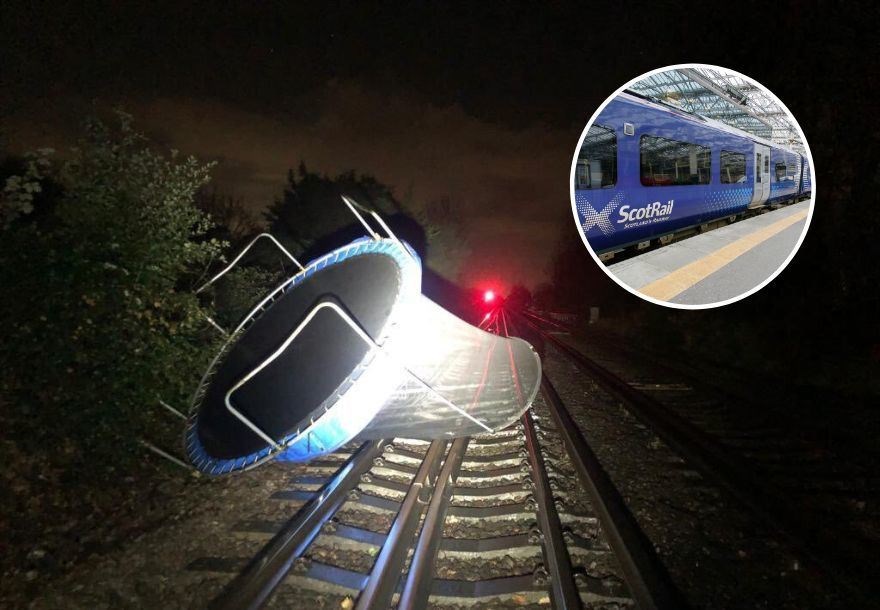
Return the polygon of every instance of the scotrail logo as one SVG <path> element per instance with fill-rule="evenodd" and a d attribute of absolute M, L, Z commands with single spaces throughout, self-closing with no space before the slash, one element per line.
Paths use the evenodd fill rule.
<path fill-rule="evenodd" d="M 666 204 L 662 204 L 659 200 L 643 207 L 635 208 L 625 205 L 620 208 L 618 224 L 635 222 L 640 220 L 657 219 L 651 221 L 655 222 L 663 217 L 671 215 L 674 203 L 674 200 L 669 200 Z"/>
<path fill-rule="evenodd" d="M 582 224 L 584 235 L 594 227 L 598 226 L 604 235 L 610 235 L 616 231 L 611 221 L 610 216 L 619 206 L 624 193 L 618 193 L 602 210 L 597 212 L 582 193 L 576 193 L 576 205 L 579 215 L 583 219 Z"/>
<path fill-rule="evenodd" d="M 582 219 L 582 227 L 585 235 L 594 227 L 598 227 L 604 235 L 610 235 L 616 231 L 616 225 L 621 225 L 625 229 L 666 221 L 671 216 L 675 200 L 668 200 L 665 204 L 657 201 L 638 208 L 628 205 L 620 205 L 624 193 L 619 193 L 600 211 L 596 211 L 587 199 L 579 192 L 576 198 L 577 209 Z M 612 214 L 617 210 L 616 218 L 612 221 Z"/>

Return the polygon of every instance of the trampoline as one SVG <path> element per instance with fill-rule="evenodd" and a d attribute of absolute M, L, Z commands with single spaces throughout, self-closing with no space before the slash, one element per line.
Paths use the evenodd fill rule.
<path fill-rule="evenodd" d="M 459 319 L 421 294 L 421 263 L 414 251 L 390 232 L 387 238 L 372 233 L 303 266 L 285 251 L 301 270 L 265 296 L 231 333 L 205 373 L 193 397 L 185 434 L 186 454 L 197 469 L 214 475 L 251 468 L 269 460 L 306 461 L 333 451 L 355 438 L 449 438 L 499 430 L 516 421 L 536 397 L 541 374 L 540 360 L 528 342 L 487 333 Z M 219 276 L 238 262 L 244 251 Z"/>

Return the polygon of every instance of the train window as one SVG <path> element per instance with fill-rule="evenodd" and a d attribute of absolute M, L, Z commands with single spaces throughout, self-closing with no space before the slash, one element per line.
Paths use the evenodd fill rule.
<path fill-rule="evenodd" d="M 765 155 L 765 157 L 764 162 L 765 160 L 764 168 L 764 172 L 765 174 L 769 174 L 769 155 Z"/>
<path fill-rule="evenodd" d="M 615 132 L 611 129 L 598 125 L 591 125 L 579 152 L 575 181 L 575 188 L 582 189 L 610 187 L 615 185 L 617 180 L 617 140 Z"/>
<path fill-rule="evenodd" d="M 659 137 L 643 135 L 640 139 L 640 148 L 641 184 L 647 186 L 686 185 L 705 184 L 710 183 L 710 170 L 711 166 L 710 149 L 700 145 L 672 140 Z"/>
<path fill-rule="evenodd" d="M 786 174 L 786 165 L 783 163 L 777 163 L 775 167 L 776 177 L 777 182 L 782 181 L 787 179 Z"/>
<path fill-rule="evenodd" d="M 762 153 L 757 153 L 756 167 L 755 176 L 755 183 L 762 183 L 762 174 L 761 170 L 762 164 Z"/>
<path fill-rule="evenodd" d="M 736 183 L 744 183 L 746 178 L 746 158 L 744 154 L 721 150 L 720 155 L 720 182 L 725 184 Z"/>

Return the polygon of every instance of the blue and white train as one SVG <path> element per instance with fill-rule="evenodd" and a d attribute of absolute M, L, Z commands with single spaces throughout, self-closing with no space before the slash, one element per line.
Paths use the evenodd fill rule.
<path fill-rule="evenodd" d="M 806 156 L 722 123 L 628 92 L 618 95 L 603 109 L 591 126 L 583 141 L 574 170 L 575 207 L 582 230 L 594 251 L 604 260 L 629 247 L 641 248 L 669 242 L 676 235 L 707 227 L 719 221 L 731 221 L 754 210 L 809 198 L 811 193 L 810 167 Z"/>

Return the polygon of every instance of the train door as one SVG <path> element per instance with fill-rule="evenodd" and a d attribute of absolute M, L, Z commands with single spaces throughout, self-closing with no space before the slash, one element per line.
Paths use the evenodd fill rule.
<path fill-rule="evenodd" d="M 809 195 L 810 191 L 810 170 L 808 160 L 806 156 L 800 154 L 801 168 L 799 182 L 798 195 L 799 199 Z"/>
<path fill-rule="evenodd" d="M 804 184 L 804 175 L 805 157 L 801 155 L 798 155 L 799 172 L 798 173 L 798 184 L 797 193 L 799 198 L 803 194 Z"/>
<path fill-rule="evenodd" d="M 754 148 L 754 178 L 753 176 L 754 187 L 752 200 L 749 207 L 759 207 L 767 201 L 770 193 L 770 146 L 755 143 Z"/>

